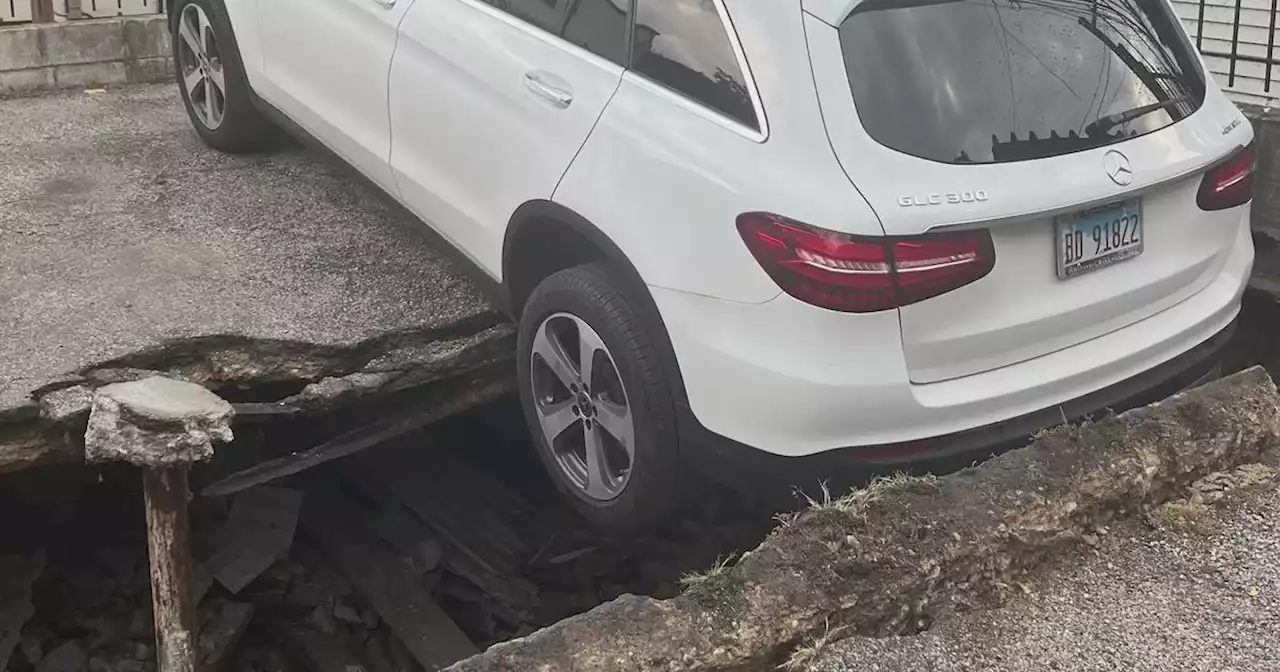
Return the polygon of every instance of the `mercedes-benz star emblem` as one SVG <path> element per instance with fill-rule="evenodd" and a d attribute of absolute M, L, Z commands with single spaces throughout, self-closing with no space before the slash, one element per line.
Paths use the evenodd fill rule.
<path fill-rule="evenodd" d="M 1123 154 L 1116 150 L 1109 150 L 1104 157 L 1104 164 L 1106 173 L 1113 182 L 1120 186 L 1127 186 L 1131 184 L 1133 180 L 1133 172 L 1128 158 Z"/>

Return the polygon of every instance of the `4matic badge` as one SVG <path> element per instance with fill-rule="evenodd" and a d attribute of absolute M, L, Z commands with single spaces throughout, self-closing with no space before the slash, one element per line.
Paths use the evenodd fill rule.
<path fill-rule="evenodd" d="M 983 202 L 988 200 L 988 193 L 984 190 L 974 190 L 970 191 L 926 194 L 902 196 L 898 198 L 898 204 L 903 207 L 908 207 Z"/>

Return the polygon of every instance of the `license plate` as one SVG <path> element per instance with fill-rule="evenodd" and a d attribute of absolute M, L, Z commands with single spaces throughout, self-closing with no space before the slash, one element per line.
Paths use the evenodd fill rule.
<path fill-rule="evenodd" d="M 1102 268 L 1139 255 L 1143 250 L 1144 240 L 1142 222 L 1141 199 L 1133 199 L 1058 217 L 1055 221 L 1057 264 L 1057 277 L 1065 279 Z"/>

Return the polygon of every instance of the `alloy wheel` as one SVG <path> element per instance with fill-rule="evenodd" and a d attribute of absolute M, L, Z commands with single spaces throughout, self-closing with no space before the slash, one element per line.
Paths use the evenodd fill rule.
<path fill-rule="evenodd" d="M 613 357 L 599 335 L 582 319 L 568 313 L 556 313 L 545 319 L 534 334 L 530 361 L 535 413 L 556 464 L 569 483 L 591 500 L 608 501 L 620 496 L 629 481 L 634 459 L 635 441 L 634 417 Z"/>
<path fill-rule="evenodd" d="M 226 105 L 226 84 L 224 64 L 213 27 L 206 12 L 200 5 L 192 3 L 185 6 L 179 16 L 177 54 L 182 82 L 195 115 L 205 128 L 212 131 L 220 127 L 224 118 Z"/>

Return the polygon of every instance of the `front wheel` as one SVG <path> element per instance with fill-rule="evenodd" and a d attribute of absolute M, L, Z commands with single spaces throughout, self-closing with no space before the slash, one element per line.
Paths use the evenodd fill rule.
<path fill-rule="evenodd" d="M 256 152 L 272 149 L 278 136 L 276 127 L 253 106 L 249 87 L 229 20 L 221 0 L 177 0 L 172 9 L 171 34 L 176 72 L 182 98 L 192 125 L 205 144 L 220 151 L 236 154 Z"/>
<path fill-rule="evenodd" d="M 539 456 L 557 486 L 589 521 L 607 531 L 628 531 L 659 522 L 679 504 L 679 444 L 669 383 L 652 343 L 616 276 L 606 264 L 590 264 L 556 272 L 537 285 L 525 306 L 520 322 L 518 362 L 522 406 Z"/>

